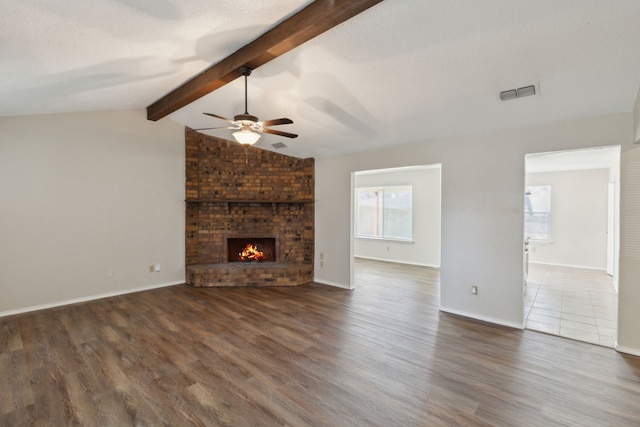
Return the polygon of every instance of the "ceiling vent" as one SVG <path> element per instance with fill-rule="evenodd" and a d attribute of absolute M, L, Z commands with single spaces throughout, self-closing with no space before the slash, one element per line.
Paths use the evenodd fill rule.
<path fill-rule="evenodd" d="M 277 142 L 277 143 L 272 144 L 272 147 L 276 149 L 282 149 L 287 147 L 287 145 L 281 142 Z"/>
<path fill-rule="evenodd" d="M 514 99 L 534 95 L 536 94 L 536 89 L 534 85 L 531 85 L 523 87 L 517 89 L 513 89 L 500 92 L 500 99 L 503 101 L 511 100 Z"/>

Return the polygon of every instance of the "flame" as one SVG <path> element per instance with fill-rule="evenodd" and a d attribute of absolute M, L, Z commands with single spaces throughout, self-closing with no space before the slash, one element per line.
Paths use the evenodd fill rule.
<path fill-rule="evenodd" d="M 245 247 L 239 254 L 239 258 L 243 261 L 261 261 L 267 258 L 264 252 L 258 250 L 257 245 L 250 243 L 245 246 Z"/>

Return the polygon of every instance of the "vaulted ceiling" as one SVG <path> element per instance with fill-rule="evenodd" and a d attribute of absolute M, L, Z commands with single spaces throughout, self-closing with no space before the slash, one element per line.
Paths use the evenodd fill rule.
<path fill-rule="evenodd" d="M 296 123 L 278 128 L 301 135 L 293 140 L 265 134 L 258 143 L 259 147 L 273 150 L 272 144 L 283 141 L 288 147 L 278 151 L 300 157 L 322 157 L 400 144 L 413 143 L 621 112 L 631 111 L 640 82 L 640 3 L 636 0 L 394 0 L 386 0 L 255 70 L 249 79 L 249 112 L 263 119 L 288 117 Z M 0 116 L 6 116 L 144 108 L 214 63 L 218 62 L 312 2 L 299 0 L 97 0 L 82 1 L 0 0 L 0 65 Z M 240 78 L 163 118 L 196 128 L 225 125 L 203 111 L 229 117 L 244 111 L 244 85 Z M 501 103 L 499 91 L 535 84 L 537 95 Z M 231 138 L 229 129 L 210 131 L 216 136 Z"/>

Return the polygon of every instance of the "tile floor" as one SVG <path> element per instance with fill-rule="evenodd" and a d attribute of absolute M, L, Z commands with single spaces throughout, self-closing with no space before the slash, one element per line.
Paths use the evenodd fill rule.
<path fill-rule="evenodd" d="M 526 328 L 561 336 L 568 338 L 610 347 L 614 347 L 616 337 L 618 296 L 614 288 L 612 278 L 602 271 L 529 263 L 529 270 L 527 295 L 525 299 Z"/>

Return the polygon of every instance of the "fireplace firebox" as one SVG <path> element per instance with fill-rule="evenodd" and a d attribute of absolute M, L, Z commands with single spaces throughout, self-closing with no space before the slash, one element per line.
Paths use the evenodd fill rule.
<path fill-rule="evenodd" d="M 228 262 L 276 262 L 276 238 L 266 238 L 227 238 L 228 256 Z"/>

